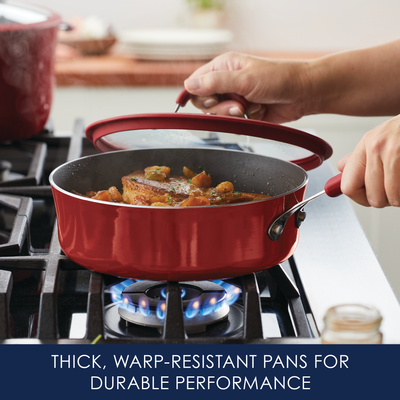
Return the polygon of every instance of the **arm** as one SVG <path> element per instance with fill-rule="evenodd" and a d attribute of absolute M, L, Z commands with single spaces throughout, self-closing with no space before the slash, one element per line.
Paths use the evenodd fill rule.
<path fill-rule="evenodd" d="M 395 115 L 400 112 L 400 76 L 399 72 L 400 58 L 400 40 L 365 49 L 337 53 L 310 61 L 274 60 L 233 53 L 228 53 L 216 58 L 193 73 L 191 77 L 185 81 L 185 86 L 188 91 L 198 96 L 193 102 L 196 107 L 215 113 L 229 115 L 239 115 L 243 111 L 240 105 L 231 101 L 220 104 L 215 94 L 234 92 L 243 96 L 250 102 L 248 113 L 251 118 L 277 123 L 289 122 L 300 118 L 305 115 L 321 113 L 333 113 L 349 115 Z"/>
<path fill-rule="evenodd" d="M 231 53 L 220 56 L 199 69 L 184 83 L 188 91 L 198 96 L 192 100 L 195 106 L 208 112 L 239 116 L 243 111 L 242 106 L 232 101 L 219 102 L 215 93 L 224 93 L 235 92 L 245 97 L 250 103 L 247 111 L 250 117 L 275 123 L 283 123 L 298 119 L 305 115 L 321 113 L 333 113 L 364 116 L 371 115 L 395 115 L 400 113 L 400 40 L 370 48 L 339 53 L 309 61 L 293 61 L 271 60 Z M 352 154 L 341 159 L 338 164 L 338 169 L 343 172 L 341 191 L 356 202 L 365 206 L 384 207 L 389 205 L 400 207 L 400 115 L 369 131 L 362 139 Z"/>
<path fill-rule="evenodd" d="M 308 68 L 308 78 L 311 86 L 310 92 L 313 103 L 309 104 L 305 114 L 326 113 L 331 113 L 347 115 L 368 116 L 376 116 L 395 115 L 400 113 L 400 39 L 380 46 L 334 54 L 311 61 Z"/>
<path fill-rule="evenodd" d="M 316 91 L 311 97 L 315 100 L 314 107 L 315 113 L 331 113 L 366 116 L 373 115 L 395 115 L 400 113 L 400 40 L 376 47 L 341 53 L 319 59 L 311 63 L 311 80 L 315 85 Z M 359 204 L 379 208 L 389 206 L 400 207 L 400 116 L 398 115 L 366 133 L 351 154 L 341 159 L 338 163 L 338 169 L 343 172 L 342 182 L 341 186 L 343 193 Z"/>

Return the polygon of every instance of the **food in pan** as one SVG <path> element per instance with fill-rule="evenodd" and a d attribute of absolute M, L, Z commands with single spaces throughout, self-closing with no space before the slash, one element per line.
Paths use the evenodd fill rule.
<path fill-rule="evenodd" d="M 101 190 L 97 192 L 91 191 L 86 193 L 86 197 L 98 200 L 131 204 L 136 205 L 166 207 L 185 207 L 219 205 L 238 203 L 260 200 L 273 197 L 269 195 L 253 193 L 245 193 L 236 191 L 233 184 L 228 181 L 222 182 L 213 187 L 210 175 L 203 171 L 197 174 L 188 168 L 183 166 L 183 176 L 170 176 L 170 167 L 162 166 L 152 166 L 142 170 L 136 171 L 126 176 L 122 177 L 123 190 L 121 194 L 115 186 L 111 187 L 107 190 Z"/>

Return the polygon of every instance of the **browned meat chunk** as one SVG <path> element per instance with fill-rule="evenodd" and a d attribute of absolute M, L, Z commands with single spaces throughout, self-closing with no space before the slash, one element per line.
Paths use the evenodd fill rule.
<path fill-rule="evenodd" d="M 185 166 L 184 176 L 172 176 L 162 180 L 154 179 L 147 179 L 144 171 L 136 171 L 129 175 L 122 178 L 123 190 L 123 201 L 130 204 L 154 206 L 183 206 L 187 207 L 196 206 L 221 205 L 226 204 L 246 202 L 264 199 L 272 196 L 262 194 L 246 193 L 235 191 L 232 182 L 224 182 L 220 184 L 215 188 L 211 187 L 211 178 L 204 171 L 197 175 L 191 174 Z M 187 177 L 192 175 L 192 179 Z"/>

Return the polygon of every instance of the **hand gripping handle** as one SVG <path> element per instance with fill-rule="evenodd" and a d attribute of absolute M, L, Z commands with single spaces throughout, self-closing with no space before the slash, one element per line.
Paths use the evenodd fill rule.
<path fill-rule="evenodd" d="M 183 89 L 179 94 L 176 100 L 177 107 L 175 111 L 176 112 L 178 111 L 180 107 L 184 107 L 187 103 L 194 95 L 190 93 L 185 89 Z M 224 99 L 227 100 L 227 99 L 236 101 L 240 103 L 244 108 L 244 110 L 247 110 L 248 106 L 248 102 L 247 101 L 244 97 L 234 93 L 227 93 L 220 96 Z"/>

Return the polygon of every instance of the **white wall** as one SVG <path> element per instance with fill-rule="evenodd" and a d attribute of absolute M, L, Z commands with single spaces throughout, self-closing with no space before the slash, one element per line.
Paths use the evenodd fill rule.
<path fill-rule="evenodd" d="M 226 0 L 227 8 L 226 27 L 232 30 L 235 35 L 234 49 L 246 49 L 283 51 L 287 50 L 332 51 L 374 45 L 400 37 L 400 1 L 395 0 L 238 0 Z M 187 1 L 182 0 L 26 0 L 25 1 L 48 7 L 67 18 L 73 15 L 87 15 L 96 14 L 108 21 L 117 29 L 148 28 L 169 28 L 188 25 Z"/>

